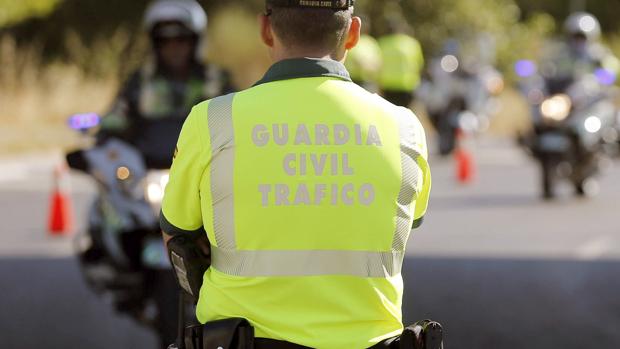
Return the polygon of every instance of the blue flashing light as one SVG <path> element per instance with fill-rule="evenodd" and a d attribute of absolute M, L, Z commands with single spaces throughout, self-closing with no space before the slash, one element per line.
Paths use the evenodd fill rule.
<path fill-rule="evenodd" d="M 515 63 L 515 64 L 514 68 L 515 72 L 519 77 L 524 78 L 530 77 L 537 73 L 537 65 L 533 61 L 527 60 L 520 60 Z"/>
<path fill-rule="evenodd" d="M 74 115 L 69 118 L 69 125 L 72 129 L 77 130 L 85 130 L 93 128 L 99 125 L 100 121 L 99 115 L 95 113 L 82 113 Z"/>
<path fill-rule="evenodd" d="M 599 83 L 605 86 L 610 86 L 614 84 L 616 82 L 617 76 L 616 74 L 608 70 L 602 68 L 598 68 L 594 73 Z"/>

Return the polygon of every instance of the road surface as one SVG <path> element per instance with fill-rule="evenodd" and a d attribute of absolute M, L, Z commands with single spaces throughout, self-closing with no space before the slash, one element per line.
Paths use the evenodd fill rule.
<path fill-rule="evenodd" d="M 431 317 L 442 322 L 446 329 L 446 348 L 485 349 L 561 348 L 566 349 L 614 349 L 620 346 L 620 163 L 612 164 L 601 180 L 601 193 L 596 199 L 574 200 L 568 187 L 562 188 L 560 200 L 550 203 L 538 200 L 538 169 L 522 152 L 504 141 L 484 140 L 477 145 L 477 180 L 467 187 L 455 183 L 452 160 L 432 159 L 433 181 L 432 203 L 424 226 L 412 234 L 403 273 L 405 281 L 404 313 L 406 322 Z M 155 348 L 156 342 L 154 336 L 125 317 L 117 315 L 106 302 L 89 291 L 81 279 L 69 238 L 51 238 L 46 235 L 47 208 L 51 183 L 51 170 L 59 154 L 51 153 L 15 159 L 0 159 L 0 270 L 2 295 L 0 299 L 0 337 L 7 348 L 116 348 Z M 77 217 L 83 217 L 93 193 L 92 185 L 86 177 L 74 176 L 72 198 Z"/>

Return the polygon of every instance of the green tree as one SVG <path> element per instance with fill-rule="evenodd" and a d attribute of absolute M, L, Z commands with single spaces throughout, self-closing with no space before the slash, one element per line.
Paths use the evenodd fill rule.
<path fill-rule="evenodd" d="M 474 49 L 482 33 L 495 44 L 487 49 L 496 51 L 498 64 L 507 71 L 514 61 L 520 58 L 531 58 L 548 34 L 552 32 L 555 26 L 553 18 L 542 13 L 532 12 L 525 18 L 515 0 L 388 0 L 382 1 L 360 0 L 360 11 L 369 13 L 373 21 L 375 35 L 382 35 L 387 29 L 387 22 L 400 19 L 405 20 L 412 25 L 414 35 L 421 41 L 427 55 L 433 55 L 441 49 L 447 39 L 454 39 L 460 42 L 464 50 Z"/>
<path fill-rule="evenodd" d="M 16 23 L 31 17 L 44 16 L 52 12 L 60 2 L 60 0 L 22 0 L 18 1 L 12 0 L 0 0 L 0 27 Z"/>

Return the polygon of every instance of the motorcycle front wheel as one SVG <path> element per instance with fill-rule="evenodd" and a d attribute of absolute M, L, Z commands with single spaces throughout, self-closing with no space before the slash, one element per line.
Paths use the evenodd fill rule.
<path fill-rule="evenodd" d="M 540 158 L 541 172 L 542 195 L 545 200 L 549 200 L 555 198 L 555 185 L 556 175 L 555 177 L 556 168 L 555 163 L 548 158 L 544 157 Z"/>
<path fill-rule="evenodd" d="M 167 348 L 171 343 L 175 342 L 177 336 L 179 289 L 172 270 L 165 270 L 152 270 L 150 273 L 150 281 L 147 287 L 151 287 L 153 300 L 157 309 L 157 315 L 154 326 L 160 341 L 160 348 Z"/>

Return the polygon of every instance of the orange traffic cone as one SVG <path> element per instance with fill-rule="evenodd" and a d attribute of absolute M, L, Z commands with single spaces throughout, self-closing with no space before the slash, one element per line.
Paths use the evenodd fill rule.
<path fill-rule="evenodd" d="M 54 177 L 53 190 L 50 201 L 50 206 L 48 226 L 48 231 L 50 236 L 65 236 L 71 234 L 73 227 L 73 219 L 71 202 L 70 197 L 67 192 L 67 168 L 63 165 L 59 165 L 54 170 Z"/>
<path fill-rule="evenodd" d="M 459 130 L 458 129 L 456 139 L 455 159 L 456 165 L 456 175 L 457 181 L 461 184 L 468 184 L 472 182 L 475 176 L 475 162 L 472 154 L 466 146 L 464 141 L 465 135 L 463 131 Z"/>

